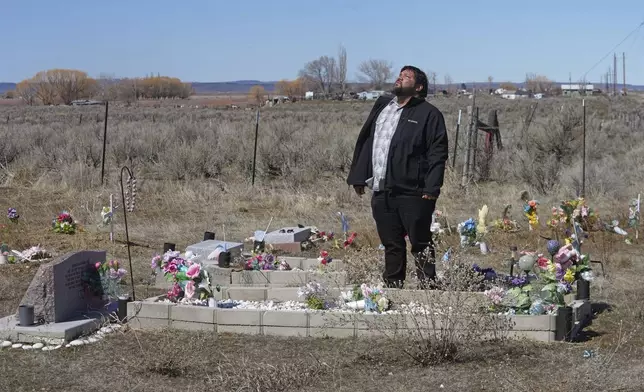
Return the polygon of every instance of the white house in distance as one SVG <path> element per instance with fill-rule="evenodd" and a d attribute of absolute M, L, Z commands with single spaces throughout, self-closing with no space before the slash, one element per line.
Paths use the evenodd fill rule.
<path fill-rule="evenodd" d="M 373 91 L 366 91 L 358 93 L 357 96 L 358 99 L 369 100 L 375 100 L 386 93 L 384 91 L 376 90 L 375 90 Z"/>
<path fill-rule="evenodd" d="M 594 88 L 594 84 L 562 84 L 561 86 L 562 94 L 565 95 L 581 94 L 588 95 L 592 95 Z"/>

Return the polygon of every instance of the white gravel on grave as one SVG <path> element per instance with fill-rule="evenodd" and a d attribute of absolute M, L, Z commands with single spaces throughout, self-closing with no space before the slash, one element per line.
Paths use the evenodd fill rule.
<path fill-rule="evenodd" d="M 65 344 L 63 339 L 41 339 L 43 341 L 32 344 L 14 343 L 8 340 L 6 340 L 0 343 L 0 349 L 7 349 L 11 348 L 16 349 L 21 348 L 28 351 L 30 350 L 51 351 L 59 349 L 62 347 L 74 347 L 81 346 L 98 342 L 105 337 L 105 335 L 109 334 L 123 327 L 121 324 L 114 324 L 109 326 L 105 326 L 101 328 L 92 335 L 79 339 L 77 339 Z"/>

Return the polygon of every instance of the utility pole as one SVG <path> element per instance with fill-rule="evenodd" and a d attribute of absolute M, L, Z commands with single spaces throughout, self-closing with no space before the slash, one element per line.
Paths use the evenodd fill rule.
<path fill-rule="evenodd" d="M 615 96 L 617 92 L 617 57 L 615 52 L 614 54 L 613 74 L 613 92 Z"/>
<path fill-rule="evenodd" d="M 623 52 L 623 60 L 622 58 L 623 66 L 623 95 L 626 95 L 627 91 L 626 84 L 626 67 L 625 56 L 625 52 Z"/>

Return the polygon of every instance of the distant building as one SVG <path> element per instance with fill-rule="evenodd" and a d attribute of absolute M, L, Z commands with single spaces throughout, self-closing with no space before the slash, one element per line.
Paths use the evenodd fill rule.
<path fill-rule="evenodd" d="M 526 91 L 522 90 L 518 90 L 516 91 L 504 91 L 501 95 L 502 98 L 511 100 L 529 98 L 529 93 Z"/>
<path fill-rule="evenodd" d="M 384 91 L 376 90 L 373 91 L 366 91 L 358 93 L 357 96 L 358 99 L 369 100 L 374 100 L 385 94 L 386 93 Z"/>
<path fill-rule="evenodd" d="M 592 95 L 594 90 L 594 84 L 562 84 L 561 87 L 562 93 L 564 96 L 577 95 Z"/>
<path fill-rule="evenodd" d="M 305 99 L 309 100 L 313 99 L 315 94 L 314 93 L 313 91 L 309 91 L 305 92 Z"/>

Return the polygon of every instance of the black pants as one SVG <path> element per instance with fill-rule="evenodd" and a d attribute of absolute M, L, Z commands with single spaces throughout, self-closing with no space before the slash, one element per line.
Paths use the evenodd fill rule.
<path fill-rule="evenodd" d="M 405 235 L 408 235 L 411 245 L 411 252 L 415 260 L 417 274 L 422 285 L 436 278 L 435 263 L 435 251 L 430 228 L 436 201 L 424 199 L 419 196 L 389 194 L 387 195 L 383 192 L 375 192 L 372 198 L 372 210 L 378 233 L 385 250 L 385 270 L 383 277 L 387 287 L 401 287 L 406 277 L 407 253 Z"/>

